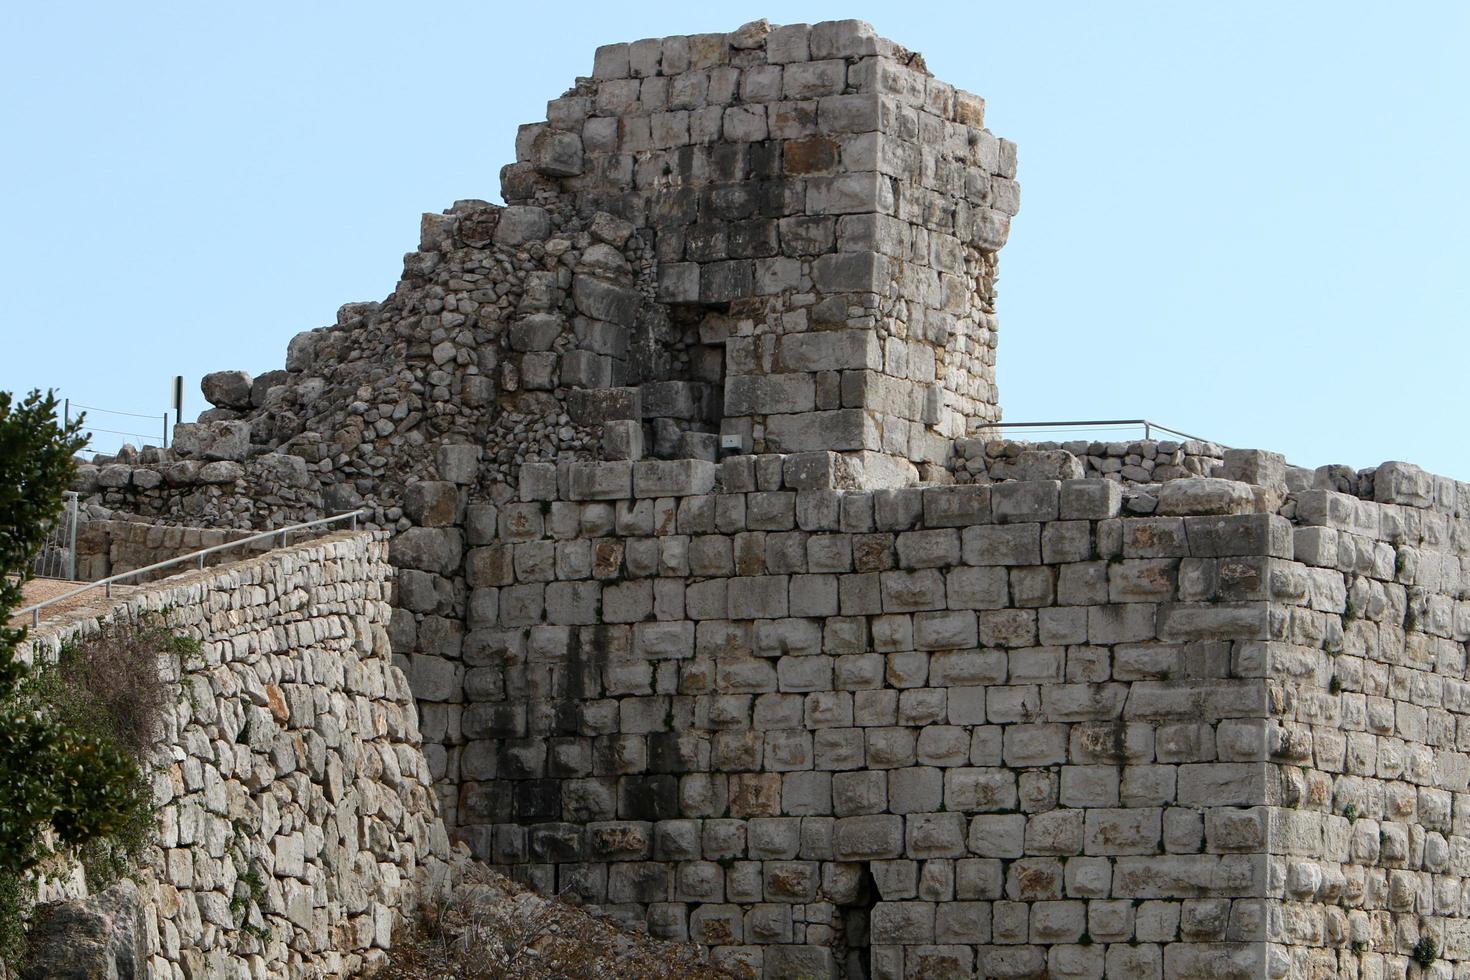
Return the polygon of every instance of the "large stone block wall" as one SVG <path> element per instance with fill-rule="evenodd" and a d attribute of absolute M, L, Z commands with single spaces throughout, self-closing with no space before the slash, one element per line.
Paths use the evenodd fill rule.
<path fill-rule="evenodd" d="M 1466 755 L 1470 691 L 1465 675 L 1470 612 L 1466 559 L 1470 549 L 1470 494 L 1465 486 L 1402 464 L 1387 464 L 1376 472 L 1371 500 L 1321 488 L 1302 492 L 1294 499 L 1295 561 L 1271 569 L 1281 643 L 1273 645 L 1267 670 L 1273 727 L 1266 747 L 1275 763 L 1279 806 L 1270 813 L 1271 897 L 1281 900 L 1271 932 L 1293 977 L 1461 976 L 1470 955 L 1470 767 Z M 1438 964 L 1416 974 L 1415 950 Z"/>
<path fill-rule="evenodd" d="M 1255 506 L 1244 484 L 1180 480 L 1157 504 L 1164 516 L 1125 517 L 1119 484 L 1101 479 L 865 491 L 824 487 L 819 455 L 700 461 L 578 464 L 521 476 L 521 500 L 497 507 L 471 505 L 466 528 L 425 527 L 397 539 L 404 621 L 447 563 L 464 562 L 469 618 L 450 651 L 420 643 L 408 666 L 430 730 L 448 746 L 441 761 L 458 832 L 480 856 L 546 891 L 573 894 L 662 934 L 713 945 L 717 959 L 758 976 L 829 975 L 840 963 L 850 975 L 901 976 L 1255 976 L 1265 963 L 1269 881 L 1260 808 L 1271 800 L 1261 745 L 1270 711 L 1265 674 L 1273 611 L 1262 568 L 1292 554 L 1291 524 Z"/>
<path fill-rule="evenodd" d="M 149 977 L 346 977 L 383 961 L 396 923 L 447 882 L 452 854 L 435 806 L 408 681 L 391 662 L 388 635 L 390 569 L 382 534 L 345 532 L 222 568 L 188 573 L 122 599 L 103 600 L 92 615 L 82 612 L 35 630 L 23 654 L 48 658 L 65 642 L 84 640 L 107 622 L 128 623 L 151 613 L 203 645 L 199 659 L 160 658 L 165 679 L 177 695 L 167 705 L 153 786 L 160 805 L 159 834 L 136 877 L 142 893 Z"/>

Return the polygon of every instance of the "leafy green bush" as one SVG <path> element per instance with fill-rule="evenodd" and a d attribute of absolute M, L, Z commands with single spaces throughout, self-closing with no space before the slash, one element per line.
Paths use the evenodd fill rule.
<path fill-rule="evenodd" d="M 82 813 L 89 833 L 71 852 L 84 869 L 90 891 L 106 889 L 131 869 L 155 836 L 157 817 L 147 759 L 158 736 L 169 695 L 158 668 L 160 655 L 192 656 L 198 649 L 198 642 L 173 635 L 156 615 L 137 623 L 116 624 L 85 641 L 64 645 L 56 662 L 35 665 L 0 703 L 0 714 L 36 719 L 36 725 L 71 735 L 76 741 L 96 749 L 89 761 L 107 760 L 111 768 L 90 770 L 82 782 L 103 787 L 101 797 L 81 799 L 97 809 Z M 0 959 L 15 961 L 25 949 L 21 918 L 33 899 L 34 878 L 24 872 L 0 871 Z M 35 764 L 39 770 L 54 764 L 64 772 L 67 756 L 42 756 Z M 45 745 L 40 752 L 66 752 Z M 37 851 L 43 858 L 55 851 L 44 849 Z"/>
<path fill-rule="evenodd" d="M 80 419 L 68 425 L 58 424 L 54 394 L 34 392 L 17 403 L 9 393 L 0 392 L 0 956 L 12 960 L 23 944 L 22 918 L 37 866 L 62 850 L 90 859 L 103 879 L 143 842 L 152 823 L 151 788 L 138 763 L 137 726 L 122 719 L 115 692 L 107 691 L 121 679 L 116 674 L 79 670 L 75 680 L 63 668 L 28 668 L 15 654 L 27 631 L 8 625 L 30 574 L 30 565 L 61 509 L 62 495 L 75 474 L 74 454 L 84 445 Z M 155 659 L 143 677 L 159 682 Z M 76 651 L 70 652 L 70 665 L 77 669 Z"/>

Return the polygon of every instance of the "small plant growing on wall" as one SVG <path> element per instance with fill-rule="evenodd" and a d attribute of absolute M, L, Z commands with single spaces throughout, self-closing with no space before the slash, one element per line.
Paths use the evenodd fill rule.
<path fill-rule="evenodd" d="M 1425 935 L 1418 940 L 1412 951 L 1412 956 L 1415 962 L 1420 966 L 1427 969 L 1438 959 L 1439 951 L 1437 943 L 1432 937 Z"/>

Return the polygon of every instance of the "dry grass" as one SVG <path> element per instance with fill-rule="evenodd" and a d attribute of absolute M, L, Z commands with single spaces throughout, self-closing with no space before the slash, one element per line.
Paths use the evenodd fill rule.
<path fill-rule="evenodd" d="M 731 980 L 731 975 L 708 964 L 703 951 L 694 945 L 663 942 L 625 931 L 618 926 L 558 900 L 541 897 L 481 868 L 473 869 L 448 903 L 424 909 L 412 927 L 396 937 L 388 965 L 373 975 L 378 980 Z"/>

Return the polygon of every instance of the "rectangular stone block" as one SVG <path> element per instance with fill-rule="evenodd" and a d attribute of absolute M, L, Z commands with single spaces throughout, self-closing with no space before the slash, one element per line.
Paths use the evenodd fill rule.
<path fill-rule="evenodd" d="M 1021 814 L 976 815 L 971 821 L 968 842 L 971 853 L 980 857 L 1003 858 L 1018 858 L 1024 853 L 1024 838 L 1026 817 Z"/>
<path fill-rule="evenodd" d="M 876 334 L 869 330 L 825 330 L 814 332 L 781 335 L 778 344 L 778 359 L 783 370 L 809 372 L 854 369 L 882 369 L 882 354 Z"/>
<path fill-rule="evenodd" d="M 1190 554 L 1202 557 L 1240 556 L 1244 555 L 1293 558 L 1293 529 L 1291 523 L 1279 515 L 1267 514 L 1244 514 L 1231 516 L 1188 517 L 1184 519 Z"/>
<path fill-rule="evenodd" d="M 749 375 L 728 377 L 725 384 L 725 416 L 735 416 L 809 412 L 815 408 L 814 377 L 806 373 L 783 374 Z"/>
<path fill-rule="evenodd" d="M 959 531 L 950 529 L 902 532 L 896 538 L 896 548 L 899 565 L 905 568 L 938 568 L 959 564 L 961 550 Z"/>
<path fill-rule="evenodd" d="M 770 619 L 783 618 L 788 615 L 788 575 L 737 577 L 728 580 L 728 606 L 730 619 Z"/>
<path fill-rule="evenodd" d="M 789 414 L 771 415 L 766 418 L 766 440 L 768 447 L 777 452 L 788 453 L 821 450 L 845 451 L 881 448 L 881 441 L 876 423 L 867 413 L 859 408 Z"/>
<path fill-rule="evenodd" d="M 947 486 L 924 488 L 922 497 L 924 524 L 928 527 L 965 527 L 971 525 L 989 523 L 991 510 L 990 498 L 992 488 L 988 486 Z"/>
<path fill-rule="evenodd" d="M 633 462 L 625 460 L 604 462 L 574 462 L 567 465 L 567 497 L 572 500 L 598 500 L 623 499 L 632 496 Z"/>
<path fill-rule="evenodd" d="M 1121 513 L 1122 501 L 1121 485 L 1115 481 L 1100 479 L 1063 480 L 1060 489 L 1060 517 L 1065 520 L 1102 520 L 1117 517 Z"/>
<path fill-rule="evenodd" d="M 873 252 L 854 252 L 850 253 L 833 253 L 820 256 L 812 263 L 812 280 L 815 288 L 824 294 L 843 293 L 859 293 L 875 291 L 888 275 L 886 258 Z"/>
<path fill-rule="evenodd" d="M 962 534 L 963 558 L 966 564 L 983 566 L 1004 565 L 1036 565 L 1041 563 L 1041 524 L 1027 523 L 1006 525 L 985 525 L 966 528 Z"/>
<path fill-rule="evenodd" d="M 706 303 L 728 303 L 752 294 L 754 284 L 752 260 L 742 259 L 704 263 L 700 267 L 700 301 Z"/>
<path fill-rule="evenodd" d="M 600 389 L 573 389 L 567 394 L 568 413 L 575 423 L 591 424 L 621 419 L 639 419 L 641 415 L 641 397 L 638 387 Z"/>
<path fill-rule="evenodd" d="M 1056 520 L 1059 512 L 1059 492 L 1060 484 L 1055 481 L 1015 481 L 994 484 L 990 489 L 991 514 L 996 523 L 1013 524 Z"/>
<path fill-rule="evenodd" d="M 717 464 L 706 460 L 688 459 L 670 460 L 644 460 L 631 464 L 632 482 L 632 496 L 639 498 L 680 497 L 711 493 L 714 487 L 718 470 Z"/>
<path fill-rule="evenodd" d="M 831 177 L 814 177 L 807 180 L 806 213 L 814 215 L 868 213 L 894 213 L 894 197 L 889 177 L 876 172 L 864 172 Z"/>
<path fill-rule="evenodd" d="M 948 611 L 944 612 L 921 612 L 914 616 L 914 645 L 917 650 L 954 650 L 974 647 L 978 641 L 975 615 L 967 611 Z"/>
<path fill-rule="evenodd" d="M 834 830 L 834 855 L 837 860 L 848 861 L 877 860 L 897 858 L 902 854 L 904 842 L 903 818 L 897 815 L 877 814 L 837 819 Z"/>
<path fill-rule="evenodd" d="M 946 603 L 944 575 L 935 568 L 913 571 L 894 571 L 881 573 L 882 604 L 884 613 L 909 612 L 944 609 Z"/>
<path fill-rule="evenodd" d="M 660 302 L 675 304 L 684 303 L 697 303 L 700 298 L 700 265 L 694 262 L 660 263 L 658 274 L 657 296 Z"/>

